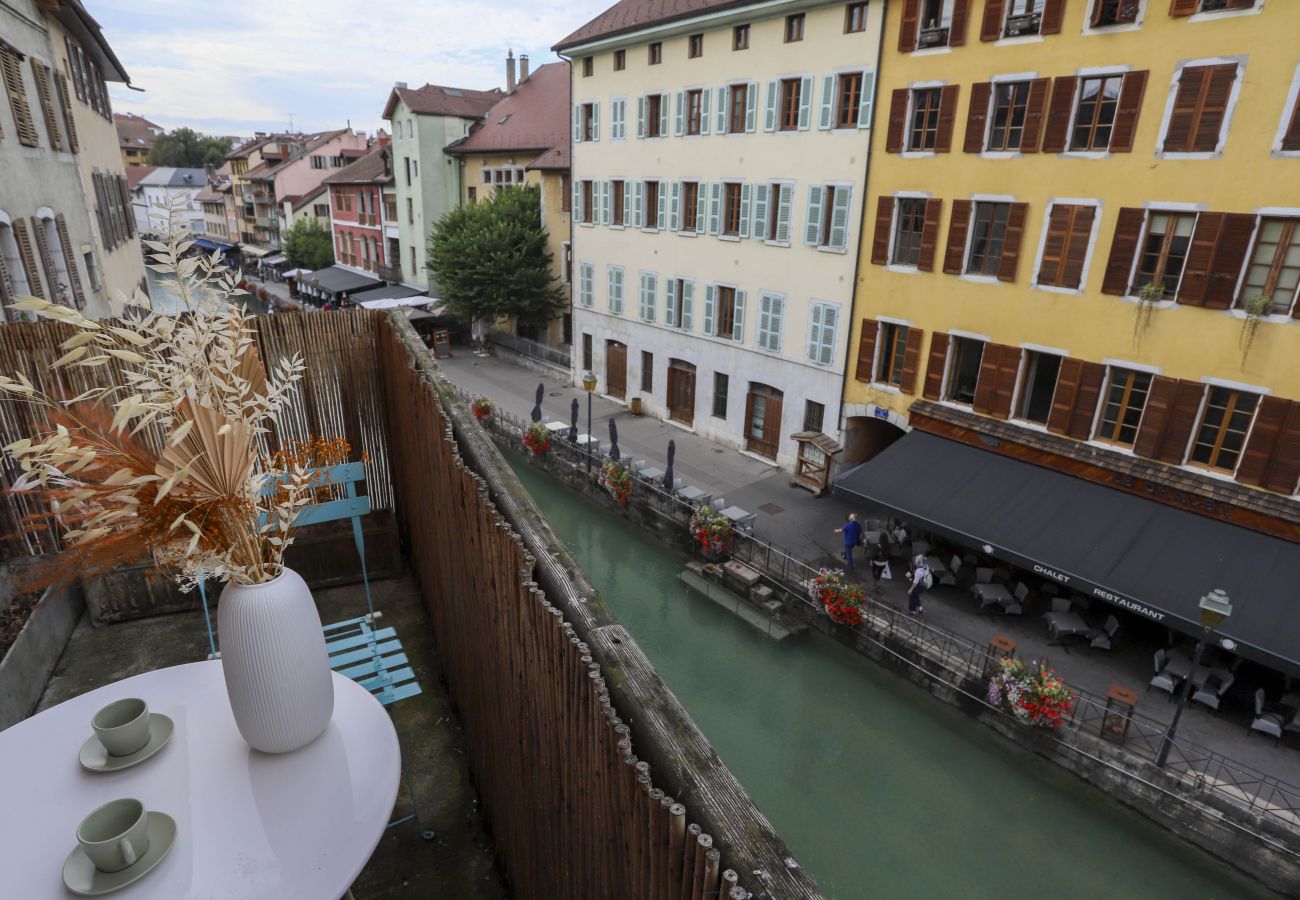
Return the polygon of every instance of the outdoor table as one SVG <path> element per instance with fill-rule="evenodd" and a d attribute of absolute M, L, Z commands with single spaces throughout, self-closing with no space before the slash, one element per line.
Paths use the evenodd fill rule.
<path fill-rule="evenodd" d="M 944 562 L 937 556 L 930 556 L 926 558 L 926 562 L 931 571 L 932 575 L 937 579 L 939 576 L 948 572 L 948 568 Z"/>
<path fill-rule="evenodd" d="M 1211 673 L 1211 669 L 1204 665 L 1197 666 L 1194 675 L 1192 671 L 1192 663 L 1190 659 L 1180 653 L 1169 654 L 1166 665 L 1162 671 L 1179 681 L 1183 680 L 1191 676 L 1193 685 L 1199 688 L 1204 683 Z"/>
<path fill-rule="evenodd" d="M 1091 629 L 1078 613 L 1070 612 L 1051 612 L 1044 615 L 1049 625 L 1049 629 L 1059 637 L 1067 636 L 1073 634 L 1085 634 Z"/>
<path fill-rule="evenodd" d="M 688 485 L 677 492 L 678 496 L 692 503 L 706 504 L 711 496 L 709 493 L 697 487 Z"/>
<path fill-rule="evenodd" d="M 972 592 L 975 597 L 980 600 L 982 608 L 992 605 L 1000 606 L 1004 608 L 1015 600 L 1014 598 L 1004 585 L 993 583 L 980 583 L 972 586 Z"/>
<path fill-rule="evenodd" d="M 751 513 L 737 506 L 729 506 L 720 511 L 722 515 L 734 523 L 737 524 L 751 517 Z"/>
<path fill-rule="evenodd" d="M 664 470 L 656 467 L 648 467 L 640 471 L 639 474 L 643 479 L 651 481 L 661 480 L 665 473 Z"/>
<path fill-rule="evenodd" d="M 120 893 L 131 900 L 183 900 L 215 897 L 319 900 L 343 897 L 369 859 L 391 817 L 400 779 L 399 745 L 391 720 L 379 702 L 358 683 L 333 672 L 335 703 L 332 721 L 320 738 L 298 751 L 276 755 L 251 750 L 237 731 L 225 689 L 220 661 L 204 661 L 149 672 L 85 693 L 0 732 L 0 755 L 8 771 L 4 801 L 6 825 L 0 851 L 4 896 L 32 900 L 67 897 L 61 874 L 65 860 L 76 845 L 76 828 L 85 815 L 110 800 L 131 797 L 177 821 L 176 843 L 154 869 Z M 168 744 L 148 761 L 114 773 L 87 772 L 78 762 L 79 749 L 91 733 L 90 717 L 108 703 L 126 697 L 144 698 L 151 712 L 169 715 L 176 727 Z"/>
<path fill-rule="evenodd" d="M 561 421 L 556 420 L 546 423 L 545 428 L 552 436 L 559 436 L 569 431 L 571 426 Z"/>

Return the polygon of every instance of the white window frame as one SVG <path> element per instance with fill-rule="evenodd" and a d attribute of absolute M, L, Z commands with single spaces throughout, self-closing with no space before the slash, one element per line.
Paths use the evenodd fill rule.
<path fill-rule="evenodd" d="M 908 92 L 903 133 L 903 148 L 899 155 L 904 158 L 919 159 L 934 158 L 937 154 L 936 150 L 907 150 L 914 109 L 914 93 L 918 90 L 941 89 L 951 82 L 930 80 L 907 83 L 906 88 Z M 957 127 L 956 114 L 954 111 L 954 140 L 957 136 Z"/>
<path fill-rule="evenodd" d="M 1295 69 L 1286 95 L 1286 99 L 1278 126 L 1272 143 L 1270 156 L 1274 158 L 1300 158 L 1300 150 L 1282 150 L 1282 142 L 1294 111 L 1300 117 L 1300 112 L 1296 112 L 1296 106 L 1297 100 L 1300 95 L 1300 63 Z"/>
<path fill-rule="evenodd" d="M 1043 292 L 1070 295 L 1082 295 L 1086 290 L 1094 256 L 1096 251 L 1104 207 L 1103 201 L 1095 198 L 1050 197 L 1044 202 L 1040 234 L 1030 285 L 1031 289 Z M 1095 208 L 1093 221 L 1078 288 L 1073 289 L 1052 285 L 1039 285 L 1037 281 L 1041 267 L 1052 209 L 1057 204 L 1066 205 L 1091 206 Z M 1135 252 L 1135 265 L 1137 256 Z"/>
<path fill-rule="evenodd" d="M 914 275 L 928 274 L 920 270 L 918 266 L 897 264 L 892 262 L 896 241 L 897 231 L 896 226 L 898 213 L 897 201 L 901 199 L 915 199 L 926 200 L 934 198 L 932 193 L 915 191 L 897 191 L 892 194 L 894 202 L 891 214 L 887 256 L 884 268 L 888 271 Z M 936 246 L 936 256 L 938 252 L 938 246 Z"/>
<path fill-rule="evenodd" d="M 1148 0 L 1137 0 L 1139 6 L 1136 18 L 1134 23 L 1093 27 L 1091 23 L 1095 7 L 1103 0 L 1090 0 L 1085 10 L 1081 32 L 1082 37 L 1122 33 L 1140 30 L 1145 20 Z"/>
<path fill-rule="evenodd" d="M 786 293 L 764 289 L 757 290 L 758 305 L 756 311 L 756 348 L 762 351 L 779 355 L 782 351 L 782 344 L 785 320 L 788 307 L 788 298 Z M 776 317 L 776 328 L 771 327 L 772 316 L 768 317 L 769 327 L 765 333 L 763 329 L 763 303 L 765 299 L 772 299 L 779 300 L 781 305 L 780 315 Z M 764 343 L 765 336 L 775 346 L 769 346 Z"/>
<path fill-rule="evenodd" d="M 1300 207 L 1259 207 L 1251 212 L 1255 217 L 1255 223 L 1248 247 L 1247 253 L 1235 284 L 1232 305 L 1227 311 L 1236 318 L 1245 319 L 1247 314 L 1238 301 L 1256 250 L 1263 218 L 1285 218 L 1300 219 Z M 1294 321 L 1294 312 L 1300 305 L 1300 286 L 1298 286 L 1291 305 L 1286 313 L 1275 313 L 1262 317 L 1261 321 L 1276 324 L 1286 324 Z"/>
<path fill-rule="evenodd" d="M 1210 11 L 1199 11 L 1186 19 L 1187 22 L 1193 24 L 1201 22 L 1216 21 L 1228 18 L 1251 15 L 1257 15 L 1263 11 L 1265 0 L 1258 0 L 1253 8 L 1234 10 L 1230 9 Z"/>
<path fill-rule="evenodd" d="M 627 126 L 627 98 L 621 96 L 610 98 L 610 141 L 615 142 L 622 142 L 626 140 Z M 616 109 L 622 109 L 622 116 L 618 118 L 615 114 Z"/>
<path fill-rule="evenodd" d="M 974 194 L 967 198 L 972 204 L 961 259 L 961 270 L 957 279 L 973 283 L 996 284 L 999 280 L 996 275 L 986 275 L 969 273 L 966 268 L 969 262 L 969 257 L 974 235 L 973 227 L 977 205 L 981 203 L 999 204 L 1003 203 L 1012 204 L 1019 202 L 1016 195 Z"/>
<path fill-rule="evenodd" d="M 842 321 L 842 304 L 813 299 L 808 305 L 807 326 L 807 340 L 805 346 L 805 362 L 809 363 L 820 368 L 833 368 L 836 362 L 838 338 Z M 807 352 L 812 343 L 814 326 L 812 312 L 815 307 L 835 309 L 835 325 L 829 339 L 830 361 L 825 363 L 810 357 Z"/>
<path fill-rule="evenodd" d="M 883 353 L 884 345 L 880 338 L 880 330 L 879 326 L 890 325 L 910 330 L 916 327 L 913 321 L 889 316 L 883 315 L 874 317 L 878 324 L 877 339 L 874 344 L 869 384 L 873 389 L 887 393 L 902 395 L 902 391 L 900 387 L 879 380 L 879 367 Z M 923 377 L 924 372 L 918 372 L 918 376 Z"/>
<path fill-rule="evenodd" d="M 989 97 L 985 117 L 985 126 L 981 141 L 981 149 L 979 156 L 985 159 L 1014 159 L 1022 156 L 1024 152 L 1020 150 L 1012 151 L 991 151 L 987 149 L 996 101 L 996 89 L 999 84 L 1032 81 L 1040 77 L 1040 72 L 1031 72 L 1009 73 L 990 76 L 989 82 L 992 86 Z"/>
<path fill-rule="evenodd" d="M 595 264 L 591 262 L 579 262 L 578 283 L 579 305 L 585 309 L 594 309 L 594 280 Z M 589 278 L 590 292 L 588 292 L 584 284 L 584 278 Z"/>
<path fill-rule="evenodd" d="M 1081 79 L 1087 78 L 1121 76 L 1120 92 L 1122 98 L 1124 76 L 1133 70 L 1133 65 L 1116 65 L 1097 67 L 1083 67 L 1075 70 L 1075 82 L 1065 141 L 1065 150 L 1060 153 L 1062 157 L 1081 159 L 1107 159 L 1114 155 L 1114 151 L 1108 149 L 1103 151 L 1097 150 L 1070 150 L 1078 108 L 1082 99 L 1080 84 Z M 1120 97 L 1117 97 L 1116 118 L 1118 119 L 1118 105 Z M 1047 119 L 1044 113 L 1044 128 Z"/>
<path fill-rule="evenodd" d="M 1246 72 L 1247 55 L 1184 59 L 1177 63 L 1171 81 L 1161 122 L 1157 134 L 1156 148 L 1153 155 L 1158 159 L 1196 160 L 1222 158 L 1240 96 Z M 1162 148 L 1172 116 L 1175 101 L 1181 82 L 1183 72 L 1187 67 L 1235 64 L 1237 69 L 1226 107 L 1215 151 L 1165 152 Z M 1210 14 L 1196 14 L 1218 19 L 1223 15 L 1217 12 Z"/>

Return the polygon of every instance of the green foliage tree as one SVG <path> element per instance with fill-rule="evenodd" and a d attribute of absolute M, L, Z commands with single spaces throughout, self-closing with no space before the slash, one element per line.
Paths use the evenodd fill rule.
<path fill-rule="evenodd" d="M 331 233 L 324 223 L 314 218 L 300 219 L 282 234 L 282 246 L 289 263 L 294 267 L 315 270 L 327 267 L 334 263 L 333 241 Z"/>
<path fill-rule="evenodd" d="M 208 164 L 220 167 L 231 148 L 231 139 L 200 134 L 187 127 L 180 127 L 158 137 L 148 156 L 148 164 L 156 166 L 200 168 Z"/>
<path fill-rule="evenodd" d="M 433 229 L 428 243 L 427 266 L 436 280 L 445 309 L 451 315 L 468 323 L 476 319 L 492 320 L 514 316 L 520 325 L 542 327 L 561 312 L 568 299 L 552 271 L 552 257 L 541 221 L 540 188 L 531 185 L 497 189 L 489 201 L 463 205 L 445 214 Z"/>

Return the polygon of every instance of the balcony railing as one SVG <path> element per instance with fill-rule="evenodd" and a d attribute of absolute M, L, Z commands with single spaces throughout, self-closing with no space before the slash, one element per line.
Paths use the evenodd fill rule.
<path fill-rule="evenodd" d="M 400 266 L 388 265 L 378 265 L 375 270 L 378 277 L 386 281 L 400 283 L 402 280 L 402 274 Z"/>
<path fill-rule="evenodd" d="M 946 25 L 942 27 L 933 26 L 920 29 L 917 44 L 919 49 L 948 46 L 949 40 L 949 29 Z"/>
<path fill-rule="evenodd" d="M 1011 16 L 1007 19 L 1004 36 L 1009 37 L 1015 37 L 1039 34 L 1041 18 L 1041 12 L 1033 12 L 1025 14 Z"/>

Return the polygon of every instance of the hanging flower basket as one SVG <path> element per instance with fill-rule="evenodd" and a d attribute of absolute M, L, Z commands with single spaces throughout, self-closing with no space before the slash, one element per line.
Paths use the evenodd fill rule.
<path fill-rule="evenodd" d="M 473 398 L 471 405 L 471 410 L 476 418 L 481 422 L 493 414 L 493 407 L 490 401 L 485 397 L 480 395 Z"/>
<path fill-rule="evenodd" d="M 539 422 L 533 422 L 526 430 L 523 436 L 523 444 L 535 454 L 539 456 L 544 454 L 550 449 L 550 436 L 544 425 Z"/>
<path fill-rule="evenodd" d="M 701 506 L 691 517 L 689 528 L 693 540 L 706 555 L 720 555 L 730 550 L 733 537 L 732 524 L 727 518 L 708 506 Z"/>
<path fill-rule="evenodd" d="M 1075 694 L 1052 670 L 1035 662 L 1031 663 L 1012 658 L 999 659 L 999 668 L 990 680 L 987 697 L 989 703 L 1010 712 L 1018 719 L 1034 726 L 1053 729 L 1061 726 L 1072 710 Z"/>
<path fill-rule="evenodd" d="M 865 596 L 864 588 L 846 581 L 842 570 L 832 570 L 823 568 L 810 584 L 808 591 L 809 597 L 822 605 L 828 616 L 837 623 L 853 626 L 860 624 L 863 620 L 861 606 Z"/>
<path fill-rule="evenodd" d="M 620 505 L 624 506 L 628 505 L 632 484 L 631 475 L 628 469 L 621 463 L 612 459 L 607 459 L 602 465 L 598 474 L 598 484 L 608 492 Z"/>

